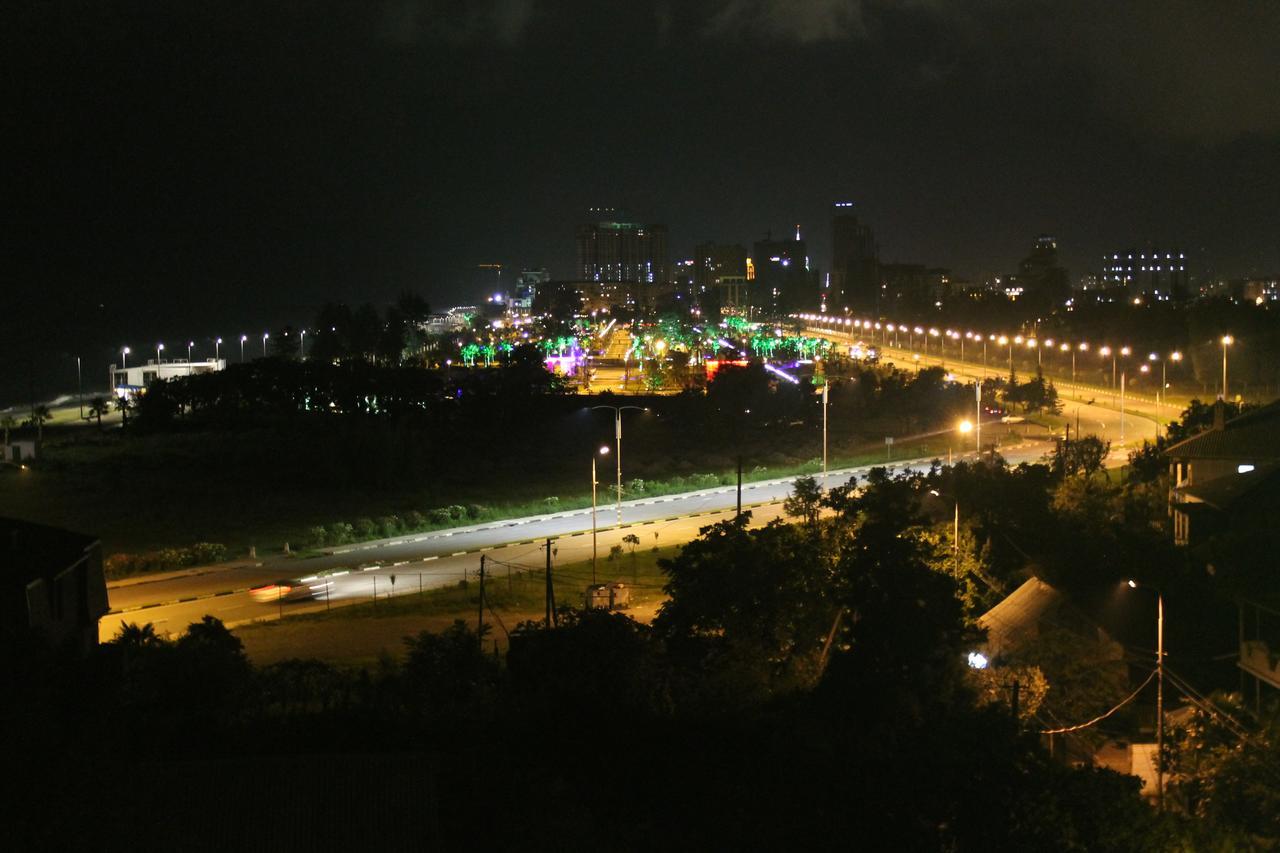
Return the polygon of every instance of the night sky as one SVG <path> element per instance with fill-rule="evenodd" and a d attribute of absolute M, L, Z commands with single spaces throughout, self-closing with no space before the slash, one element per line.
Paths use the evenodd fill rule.
<path fill-rule="evenodd" d="M 639 220 L 668 223 L 674 260 L 705 239 L 744 243 L 801 225 L 817 265 L 826 267 L 829 202 L 848 199 L 877 232 L 883 260 L 939 264 L 971 277 L 1011 270 L 1039 231 L 1056 234 L 1073 277 L 1099 267 L 1102 252 L 1150 241 L 1185 245 L 1199 276 L 1280 273 L 1280 3 L 1149 0 L 1134 2 L 751 0 L 610 3 L 497 0 L 490 2 L 45 2 L 10 0 L 0 12 L 5 114 L 3 363 L 0 401 L 74 388 L 74 355 L 81 352 L 103 380 L 111 348 L 127 342 L 140 354 L 161 338 L 172 346 L 310 320 L 322 300 L 384 301 L 413 288 L 441 307 L 479 298 L 471 268 L 484 261 L 571 273 L 574 228 L 590 206 L 621 206 Z"/>

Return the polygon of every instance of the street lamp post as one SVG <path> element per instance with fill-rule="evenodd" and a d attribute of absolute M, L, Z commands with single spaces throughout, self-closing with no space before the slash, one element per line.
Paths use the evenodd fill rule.
<path fill-rule="evenodd" d="M 1157 806 L 1159 811 L 1163 811 L 1164 801 L 1164 757 L 1163 753 L 1164 731 L 1163 697 L 1164 675 L 1164 606 L 1162 590 L 1155 589 L 1157 600 L 1157 685 L 1156 734 Z M 1140 585 L 1134 580 L 1128 580 L 1128 586 L 1135 590 Z"/>
<path fill-rule="evenodd" d="M 305 360 L 305 340 L 306 330 L 304 329 L 300 331 L 300 349 L 299 360 Z"/>
<path fill-rule="evenodd" d="M 158 343 L 156 349 L 156 363 L 158 367 L 161 358 L 161 354 L 165 348 L 163 343 Z"/>
<path fill-rule="evenodd" d="M 220 346 L 222 342 L 222 338 L 218 336 L 215 340 L 215 361 L 220 360 Z"/>
<path fill-rule="evenodd" d="M 188 346 L 188 356 L 187 360 L 188 370 L 189 375 L 192 371 L 192 354 L 194 343 L 193 341 L 189 341 Z"/>
<path fill-rule="evenodd" d="M 825 493 L 827 486 L 828 456 L 828 384 L 825 379 L 821 389 L 822 401 L 822 436 L 823 456 L 822 489 Z"/>
<path fill-rule="evenodd" d="M 592 507 L 592 576 L 593 584 L 597 583 L 597 564 L 598 558 L 597 535 L 597 464 L 597 455 L 593 454 L 592 458 L 591 475 Z M 604 445 L 599 448 L 598 455 L 607 455 L 609 451 L 608 445 Z"/>
<path fill-rule="evenodd" d="M 1234 337 L 1228 334 L 1223 336 L 1220 341 L 1222 346 L 1223 359 L 1222 364 L 1222 386 L 1220 399 L 1226 400 L 1228 392 L 1227 375 L 1227 348 L 1234 343 Z"/>
<path fill-rule="evenodd" d="M 121 350 L 122 359 L 121 360 L 121 369 L 123 370 L 127 368 L 127 355 L 131 353 L 131 348 L 127 346 L 123 346 Z"/>
<path fill-rule="evenodd" d="M 84 419 L 82 376 L 81 356 L 76 356 L 77 370 L 77 394 L 80 412 L 80 419 Z"/>
<path fill-rule="evenodd" d="M 608 409 L 615 412 L 615 443 L 616 451 L 615 455 L 616 469 L 616 520 L 619 525 L 622 521 L 621 504 L 622 488 L 621 465 L 622 411 L 627 410 L 646 411 L 645 407 L 633 406 L 622 406 L 598 405 L 591 409 Z"/>
<path fill-rule="evenodd" d="M 242 334 L 240 341 L 240 354 L 241 356 L 240 360 L 242 364 L 245 359 L 244 349 L 247 338 L 247 334 Z"/>
<path fill-rule="evenodd" d="M 269 333 L 264 332 L 262 336 L 263 357 L 265 358 L 267 354 L 267 340 L 269 336 Z"/>

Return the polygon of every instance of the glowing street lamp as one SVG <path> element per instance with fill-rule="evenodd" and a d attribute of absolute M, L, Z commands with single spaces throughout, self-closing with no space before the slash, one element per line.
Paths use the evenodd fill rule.
<path fill-rule="evenodd" d="M 264 332 L 262 336 L 263 357 L 265 358 L 267 354 L 267 340 L 269 336 L 269 333 Z"/>
<path fill-rule="evenodd" d="M 163 343 L 158 343 L 156 347 L 156 362 L 158 366 L 161 358 L 161 354 L 165 348 Z"/>
<path fill-rule="evenodd" d="M 596 405 L 591 410 L 602 409 L 609 409 L 615 413 L 616 479 L 616 518 L 619 525 L 622 521 L 621 504 L 622 488 L 621 465 L 622 411 L 626 410 L 647 411 L 645 407 L 633 406 Z"/>
<path fill-rule="evenodd" d="M 242 364 L 245 359 L 244 349 L 247 338 L 247 334 L 242 334 L 240 341 L 240 353 L 241 357 L 240 360 Z"/>
<path fill-rule="evenodd" d="M 305 340 L 306 330 L 304 329 L 300 331 L 300 349 L 299 360 L 305 360 Z"/>
<path fill-rule="evenodd" d="M 131 348 L 127 346 L 123 346 L 121 350 L 121 369 L 124 370 L 127 366 L 127 355 L 131 353 Z"/>
<path fill-rule="evenodd" d="M 1227 379 L 1227 348 L 1235 342 L 1233 336 L 1228 334 L 1223 336 L 1220 341 L 1222 346 L 1223 358 L 1222 381 L 1222 392 L 1219 399 L 1227 399 L 1228 388 Z"/>
<path fill-rule="evenodd" d="M 1157 690 L 1156 729 L 1157 741 L 1156 748 L 1157 792 L 1157 802 L 1158 810 L 1162 811 L 1164 803 L 1164 766 L 1163 753 L 1164 731 L 1163 698 L 1164 674 L 1164 604 L 1162 590 L 1152 589 L 1157 597 Z M 1126 585 L 1131 589 L 1138 589 L 1140 585 L 1131 578 Z"/>
<path fill-rule="evenodd" d="M 215 361 L 220 360 L 220 347 L 223 341 L 221 337 L 217 337 L 215 340 Z"/>
<path fill-rule="evenodd" d="M 591 475 L 592 497 L 592 580 L 595 585 L 597 578 L 597 562 L 598 558 L 597 537 L 597 456 L 593 454 L 592 458 Z M 598 455 L 604 456 L 609 453 L 608 445 L 602 445 L 598 451 Z"/>
<path fill-rule="evenodd" d="M 1012 356 L 1013 350 L 1013 341 L 1005 335 L 1001 335 L 996 342 L 1003 346 L 1008 346 L 1008 355 L 1010 376 L 1013 372 L 1013 360 Z"/>

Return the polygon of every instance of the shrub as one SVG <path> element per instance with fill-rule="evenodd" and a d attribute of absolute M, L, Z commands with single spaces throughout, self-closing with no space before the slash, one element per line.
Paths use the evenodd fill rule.
<path fill-rule="evenodd" d="M 308 529 L 307 533 L 307 537 L 312 547 L 321 548 L 326 544 L 327 532 L 324 526 L 313 526 Z"/>
<path fill-rule="evenodd" d="M 350 542 L 354 537 L 354 529 L 351 524 L 343 522 L 335 522 L 329 526 L 329 540 L 331 544 L 344 544 Z"/>
<path fill-rule="evenodd" d="M 428 525 L 428 520 L 425 515 L 415 510 L 411 510 L 405 514 L 404 521 L 404 526 L 409 530 L 420 530 Z"/>
<path fill-rule="evenodd" d="M 644 479 L 634 479 L 624 484 L 624 494 L 640 495 L 644 493 L 646 485 Z"/>
<path fill-rule="evenodd" d="M 225 545 L 220 543 L 198 542 L 191 546 L 189 564 L 198 565 L 221 562 L 227 558 L 227 549 Z"/>
<path fill-rule="evenodd" d="M 400 532 L 401 528 L 401 521 L 399 517 L 394 514 L 377 518 L 377 526 L 381 534 L 386 537 L 394 536 Z"/>
<path fill-rule="evenodd" d="M 429 511 L 428 516 L 432 524 L 439 525 L 447 525 L 453 520 L 448 508 L 438 508 Z"/>
<path fill-rule="evenodd" d="M 475 504 L 470 504 L 466 506 L 466 513 L 469 518 L 474 519 L 479 519 L 487 512 L 487 508 L 481 505 Z"/>
<path fill-rule="evenodd" d="M 160 570 L 179 568 L 189 564 L 189 553 L 181 549 L 167 548 L 158 552 L 153 556 L 158 565 Z"/>
<path fill-rule="evenodd" d="M 461 520 L 465 518 L 467 514 L 467 511 L 465 507 L 458 505 L 452 505 L 447 508 L 452 520 Z"/>
<path fill-rule="evenodd" d="M 619 544 L 615 544 L 611 546 L 607 559 L 612 562 L 621 558 L 623 553 L 623 546 Z"/>
<path fill-rule="evenodd" d="M 355 535 L 360 539 L 369 539 L 374 537 L 377 531 L 377 527 L 371 519 L 367 518 L 359 518 L 354 523 L 353 527 Z"/>
<path fill-rule="evenodd" d="M 557 496 L 552 496 L 544 499 L 543 503 L 544 503 L 548 511 L 554 511 L 558 508 L 560 500 Z"/>

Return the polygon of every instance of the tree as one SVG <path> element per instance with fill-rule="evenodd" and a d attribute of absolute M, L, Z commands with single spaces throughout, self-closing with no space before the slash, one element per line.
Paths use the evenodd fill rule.
<path fill-rule="evenodd" d="M 1052 460 L 1052 470 L 1057 476 L 1091 478 L 1102 470 L 1110 450 L 1110 441 L 1105 441 L 1095 436 L 1090 435 L 1059 443 L 1054 450 Z"/>
<path fill-rule="evenodd" d="M 783 507 L 784 511 L 788 516 L 801 519 L 808 528 L 816 529 L 821 512 L 823 495 L 821 487 L 815 478 L 808 476 L 798 478 L 794 481 L 791 494 L 784 500 Z"/>
<path fill-rule="evenodd" d="M 112 402 L 116 411 L 120 412 L 122 416 L 122 425 L 127 427 L 128 423 L 129 415 L 133 408 L 132 400 L 129 396 L 119 395 L 114 398 Z"/>
<path fill-rule="evenodd" d="M 43 425 L 53 417 L 48 406 L 44 404 L 37 404 L 32 407 L 30 421 L 37 429 L 37 443 L 42 445 L 43 433 Z"/>
<path fill-rule="evenodd" d="M 622 542 L 629 547 L 632 568 L 633 584 L 636 583 L 637 572 L 636 565 L 636 549 L 640 544 L 640 539 L 635 533 L 629 533 L 622 538 Z"/>
<path fill-rule="evenodd" d="M 3 431 L 4 441 L 4 447 L 7 447 L 9 443 L 10 431 L 17 428 L 17 419 L 10 413 L 0 417 L 0 427 Z"/>
<path fill-rule="evenodd" d="M 100 430 L 102 426 L 102 416 L 109 413 L 110 409 L 110 405 L 105 397 L 97 396 L 91 399 L 88 408 L 89 415 L 96 418 Z"/>

